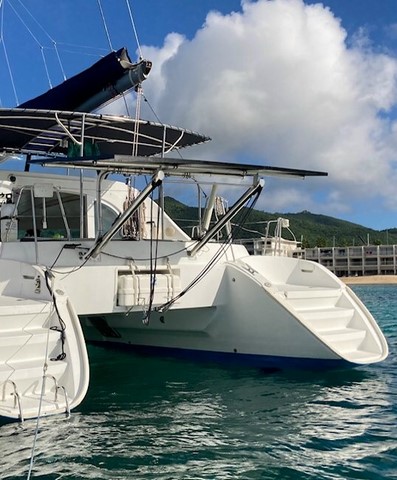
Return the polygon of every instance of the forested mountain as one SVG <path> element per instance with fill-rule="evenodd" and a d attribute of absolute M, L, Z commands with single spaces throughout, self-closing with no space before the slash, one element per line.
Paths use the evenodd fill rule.
<path fill-rule="evenodd" d="M 373 245 L 382 244 L 397 244 L 397 228 L 381 231 L 371 229 L 367 227 L 325 215 L 315 214 L 305 211 L 297 213 L 271 213 L 245 209 L 233 220 L 234 225 L 244 218 L 243 228 L 235 228 L 235 238 L 249 238 L 264 235 L 267 222 L 281 217 L 289 219 L 290 229 L 298 241 L 302 241 L 304 247 L 311 247 L 365 245 L 369 243 Z M 190 235 L 193 227 L 198 225 L 198 209 L 184 204 L 170 197 L 165 197 L 165 210 L 174 220 L 181 227 Z M 282 235 L 286 238 L 292 238 L 291 234 L 285 229 Z"/>

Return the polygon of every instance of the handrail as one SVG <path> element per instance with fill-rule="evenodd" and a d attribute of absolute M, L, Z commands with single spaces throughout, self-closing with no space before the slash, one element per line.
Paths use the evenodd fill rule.
<path fill-rule="evenodd" d="M 17 387 L 14 381 L 8 379 L 3 382 L 3 393 L 2 398 L 3 402 L 5 400 L 5 396 L 6 384 L 9 383 L 13 386 L 13 391 L 12 395 L 14 395 L 14 407 L 12 408 L 16 408 L 17 403 L 18 405 L 19 413 L 19 417 L 22 424 L 24 421 L 23 413 L 22 408 L 20 396 L 18 392 Z"/>
<path fill-rule="evenodd" d="M 66 389 L 64 386 L 59 386 L 58 385 L 57 390 L 63 390 L 64 395 L 65 399 L 65 412 L 67 416 L 67 418 L 69 418 L 71 414 L 70 409 L 69 401 Z"/>
<path fill-rule="evenodd" d="M 44 379 L 49 378 L 53 380 L 54 382 L 55 387 L 55 391 L 54 402 L 57 402 L 58 389 L 60 388 L 57 381 L 56 377 L 50 374 L 45 374 L 44 377 Z"/>
<path fill-rule="evenodd" d="M 65 414 L 66 412 L 68 419 L 70 416 L 70 408 L 69 401 L 67 393 L 65 386 L 61 385 L 62 386 L 58 385 L 58 382 L 54 375 L 48 374 L 47 374 L 43 376 L 45 377 L 43 378 L 49 378 L 53 380 L 54 382 L 55 387 L 54 398 L 54 403 L 58 403 L 58 391 L 62 389 L 65 399 Z"/>

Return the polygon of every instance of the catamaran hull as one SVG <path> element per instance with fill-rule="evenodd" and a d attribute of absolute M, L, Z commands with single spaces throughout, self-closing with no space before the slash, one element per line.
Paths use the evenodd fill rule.
<path fill-rule="evenodd" d="M 136 353 L 145 355 L 166 357 L 231 365 L 237 365 L 265 369 L 303 368 L 314 369 L 334 368 L 355 365 L 340 358 L 328 358 L 328 352 L 324 351 L 322 356 L 319 355 L 315 358 L 308 358 L 302 350 L 301 356 L 290 356 L 286 349 L 283 354 L 272 354 L 261 351 L 254 353 L 239 352 L 233 345 L 239 342 L 230 342 L 227 346 L 223 341 L 223 350 L 219 349 L 219 343 L 208 338 L 204 341 L 197 342 L 188 335 L 179 334 L 179 343 L 184 346 L 170 346 L 169 336 L 161 332 L 144 333 L 139 327 L 135 329 L 123 329 L 115 327 L 119 322 L 115 319 L 110 320 L 103 317 L 92 317 L 88 319 L 82 319 L 84 333 L 88 343 L 97 346 L 129 350 Z M 102 329 L 104 325 L 108 335 L 104 337 Z M 102 326 L 98 328 L 98 320 Z M 196 345 L 200 342 L 200 348 Z"/>
<path fill-rule="evenodd" d="M 387 343 L 373 318 L 350 289 L 319 265 L 295 259 L 275 259 L 263 257 L 247 257 L 220 265 L 208 278 L 203 280 L 205 290 L 216 292 L 206 306 L 194 305 L 193 290 L 189 293 L 190 297 L 162 312 L 154 308 L 149 315 L 136 306 L 119 313 L 80 316 L 86 339 L 92 342 L 125 346 L 150 353 L 163 353 L 186 357 L 247 364 L 263 368 L 272 367 L 316 367 L 365 364 L 379 361 L 387 356 Z M 322 284 L 320 289 L 311 285 L 311 281 Z"/>
<path fill-rule="evenodd" d="M 302 365 L 318 366 L 344 364 L 360 365 L 380 362 L 388 356 L 387 343 L 375 320 L 353 292 L 329 271 L 320 265 L 306 260 L 283 257 L 247 256 L 244 247 L 234 245 L 229 247 L 215 265 L 203 275 L 207 265 L 222 246 L 215 243 L 209 244 L 195 256 L 186 256 L 180 253 L 187 245 L 183 242 L 159 242 L 158 257 L 164 259 L 156 265 L 154 288 L 151 288 L 154 273 L 144 261 L 128 264 L 123 260 L 129 256 L 131 247 L 137 258 L 148 258 L 148 241 L 133 242 L 113 241 L 108 245 L 106 254 L 78 269 L 80 248 L 85 252 L 89 244 L 61 250 L 65 266 L 59 266 L 54 274 L 69 297 L 82 324 L 86 340 L 156 352 L 189 355 L 195 358 L 223 359 L 263 367 L 273 366 Z M 42 246 L 54 251 L 46 260 L 53 263 L 61 247 L 55 242 L 38 244 L 40 257 Z M 3 244 L 9 257 L 18 256 L 17 243 Z M 26 252 L 34 253 L 34 243 L 25 242 Z M 149 310 L 151 296 L 154 303 Z M 167 259 L 174 259 L 172 264 Z"/>
<path fill-rule="evenodd" d="M 346 362 L 333 352 L 300 323 L 278 302 L 263 290 L 262 286 L 248 278 L 244 272 L 231 266 L 225 269 L 213 306 L 201 308 L 171 309 L 163 313 L 154 311 L 149 315 L 148 324 L 144 323 L 145 318 L 142 311 L 103 315 L 94 315 L 80 316 L 87 341 L 126 347 L 151 354 L 164 354 L 187 358 L 243 364 L 263 368 L 293 366 L 305 366 L 312 367 L 335 366 Z"/>

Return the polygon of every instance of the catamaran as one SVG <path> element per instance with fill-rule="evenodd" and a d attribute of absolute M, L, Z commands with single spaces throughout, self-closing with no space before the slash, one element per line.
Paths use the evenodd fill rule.
<path fill-rule="evenodd" d="M 137 88 L 150 72 L 150 61 L 131 62 L 124 48 L 107 56 L 82 73 L 46 93 L 15 108 L 0 110 L 0 159 L 24 159 L 24 169 L 7 168 L 6 162 L 0 172 L 1 232 L 0 255 L 0 415 L 20 420 L 69 411 L 81 403 L 89 386 L 89 362 L 85 343 L 89 342 L 145 352 L 250 365 L 257 367 L 327 367 L 370 364 L 384 360 L 388 354 L 388 345 L 374 318 L 352 290 L 322 265 L 282 254 L 251 256 L 243 245 L 234 242 L 236 220 L 261 193 L 267 176 L 303 178 L 326 175 L 322 172 L 287 168 L 186 159 L 169 155 L 185 147 L 209 141 L 208 137 L 188 130 L 124 116 L 93 113 L 99 106 L 126 89 Z M 164 190 L 172 182 L 193 185 L 198 193 L 198 220 L 188 233 L 164 209 Z M 216 191 L 225 180 L 245 187 L 229 208 Z M 205 206 L 201 204 L 201 184 L 213 184 Z"/>

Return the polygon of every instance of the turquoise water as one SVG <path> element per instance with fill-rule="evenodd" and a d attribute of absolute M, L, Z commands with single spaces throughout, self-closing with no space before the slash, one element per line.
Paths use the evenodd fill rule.
<path fill-rule="evenodd" d="M 93 347 L 89 349 L 92 368 L 90 390 L 82 406 L 73 412 L 71 418 L 58 417 L 42 419 L 36 446 L 35 466 L 31 478 L 38 479 L 223 479 L 363 479 L 397 479 L 397 286 L 356 286 L 355 290 L 376 317 L 387 337 L 391 352 L 389 358 L 381 364 L 349 370 L 337 370 L 325 372 L 307 372 L 285 371 L 268 374 L 254 369 L 218 367 L 214 365 L 189 363 L 170 359 L 149 358 Z M 28 473 L 35 423 L 31 421 L 24 424 L 3 424 L 0 428 L 0 479 L 25 479 Z"/>

